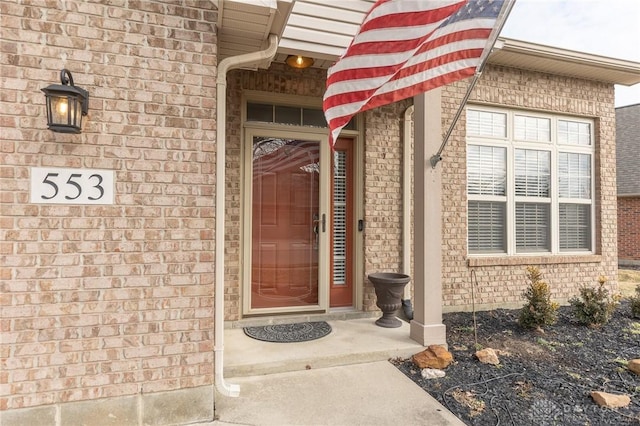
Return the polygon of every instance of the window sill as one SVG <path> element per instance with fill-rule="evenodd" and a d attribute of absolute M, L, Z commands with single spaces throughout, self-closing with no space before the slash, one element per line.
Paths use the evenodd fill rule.
<path fill-rule="evenodd" d="M 590 254 L 581 255 L 573 254 L 571 255 L 555 255 L 533 256 L 513 256 L 491 257 L 471 257 L 467 258 L 468 267 L 495 266 L 539 265 L 560 264 L 581 263 L 598 263 L 602 261 L 602 255 Z"/>

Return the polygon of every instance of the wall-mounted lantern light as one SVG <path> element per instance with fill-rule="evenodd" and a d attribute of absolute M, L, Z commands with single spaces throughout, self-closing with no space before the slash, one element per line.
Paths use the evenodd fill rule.
<path fill-rule="evenodd" d="M 81 133 L 82 117 L 88 113 L 88 104 L 89 92 L 74 85 L 73 79 L 71 73 L 63 68 L 60 74 L 61 84 L 54 84 L 42 89 L 46 97 L 47 123 L 49 129 L 55 132 L 70 133 Z"/>
<path fill-rule="evenodd" d="M 310 67 L 314 62 L 313 58 L 303 56 L 299 55 L 290 55 L 286 58 L 286 62 L 291 68 L 304 69 Z"/>

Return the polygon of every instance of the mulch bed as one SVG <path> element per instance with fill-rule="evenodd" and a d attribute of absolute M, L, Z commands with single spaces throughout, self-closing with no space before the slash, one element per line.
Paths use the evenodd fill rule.
<path fill-rule="evenodd" d="M 478 344 L 509 353 L 500 356 L 500 365 L 496 366 L 480 363 L 475 356 L 475 343 L 472 313 L 452 313 L 444 314 L 449 350 L 453 355 L 454 363 L 446 369 L 446 378 L 423 380 L 420 369 L 410 360 L 393 360 L 394 365 L 464 422 L 473 425 L 640 425 L 640 377 L 626 369 L 625 361 L 640 358 L 640 321 L 632 319 L 629 301 L 622 301 L 608 324 L 596 329 L 576 323 L 570 307 L 560 307 L 557 324 L 545 328 L 544 334 L 522 329 L 517 323 L 519 310 L 498 310 L 476 313 Z M 618 394 L 624 393 L 631 397 L 631 404 L 625 408 L 611 409 L 598 407 L 589 395 L 592 390 Z"/>

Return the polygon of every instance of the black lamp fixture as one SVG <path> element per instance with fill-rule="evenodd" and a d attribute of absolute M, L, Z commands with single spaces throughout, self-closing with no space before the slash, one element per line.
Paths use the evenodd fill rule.
<path fill-rule="evenodd" d="M 309 67 L 314 64 L 314 59 L 312 58 L 299 55 L 290 55 L 286 58 L 286 62 L 291 68 L 304 69 Z"/>
<path fill-rule="evenodd" d="M 88 91 L 75 86 L 71 73 L 67 69 L 62 69 L 60 74 L 61 84 L 54 84 L 42 89 L 45 94 L 46 99 L 47 121 L 48 128 L 54 132 L 69 133 L 81 133 L 82 119 L 88 112 L 88 101 L 89 95 Z"/>

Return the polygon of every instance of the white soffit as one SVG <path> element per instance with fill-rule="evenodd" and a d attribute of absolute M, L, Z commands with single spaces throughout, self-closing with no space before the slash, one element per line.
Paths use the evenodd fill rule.
<path fill-rule="evenodd" d="M 374 0 L 295 0 L 290 15 L 281 37 L 280 49 L 284 53 L 297 54 L 335 61 L 345 50 L 351 41 L 368 10 L 372 7 Z"/>
<path fill-rule="evenodd" d="M 630 86 L 640 82 L 640 63 L 601 56 L 510 39 L 499 38 L 492 53 L 489 58 L 489 63 L 523 69 L 527 69 L 547 73 L 580 78 Z"/>
<path fill-rule="evenodd" d="M 218 54 L 223 58 L 257 51 L 264 48 L 278 11 L 278 2 L 274 0 L 218 0 L 218 35 L 219 49 Z"/>

